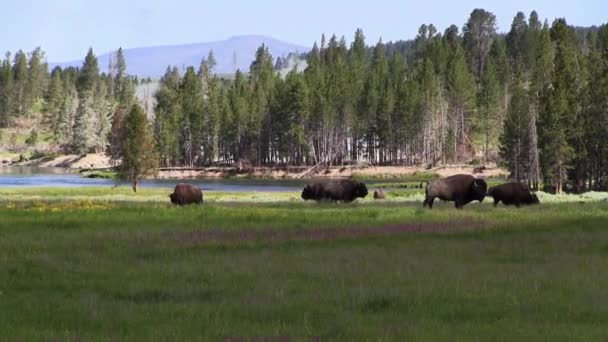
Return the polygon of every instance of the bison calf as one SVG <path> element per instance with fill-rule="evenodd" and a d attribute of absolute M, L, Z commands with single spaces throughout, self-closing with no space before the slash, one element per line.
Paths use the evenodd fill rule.
<path fill-rule="evenodd" d="M 432 209 L 435 198 L 438 198 L 444 201 L 454 201 L 456 208 L 460 209 L 465 205 L 472 201 L 477 200 L 481 203 L 486 195 L 487 187 L 486 182 L 482 179 L 477 179 L 470 175 L 460 174 L 429 182 L 428 181 L 425 191 L 425 199 L 423 203 L 423 207 L 427 206 Z"/>
<path fill-rule="evenodd" d="M 373 194 L 373 198 L 376 200 L 382 200 L 386 199 L 386 194 L 383 190 L 379 189 L 377 190 L 375 190 Z"/>
<path fill-rule="evenodd" d="M 500 201 L 505 205 L 515 205 L 517 208 L 521 205 L 540 204 L 538 197 L 529 190 L 528 186 L 517 182 L 513 182 L 500 185 L 490 188 L 488 192 L 488 196 L 493 197 L 495 208 Z"/>
<path fill-rule="evenodd" d="M 337 180 L 318 182 L 306 185 L 303 190 L 301 196 L 305 200 L 310 200 L 323 201 L 321 200 L 338 201 L 351 202 L 357 198 L 363 198 L 369 193 L 364 183 L 356 182 L 349 179 L 345 179 L 343 180 Z"/>
<path fill-rule="evenodd" d="M 201 189 L 197 187 L 187 184 L 182 183 L 175 186 L 173 193 L 169 195 L 172 203 L 181 206 L 191 204 L 193 203 L 202 204 L 203 200 L 203 195 Z"/>

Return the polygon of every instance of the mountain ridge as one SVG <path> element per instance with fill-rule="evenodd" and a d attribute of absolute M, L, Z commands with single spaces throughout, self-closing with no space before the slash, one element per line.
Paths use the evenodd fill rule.
<path fill-rule="evenodd" d="M 130 48 L 122 49 L 127 63 L 127 72 L 138 77 L 151 77 L 156 78 L 162 76 L 168 66 L 176 66 L 183 69 L 188 66 L 198 67 L 202 59 L 206 57 L 212 49 L 217 63 L 214 71 L 219 74 L 232 73 L 238 69 L 246 71 L 253 60 L 258 47 L 265 44 L 273 58 L 286 56 L 290 53 L 302 53 L 310 51 L 310 47 L 294 44 L 268 36 L 253 35 L 240 35 L 232 36 L 226 39 L 207 42 L 179 44 L 172 44 Z M 49 68 L 59 67 L 79 67 L 83 64 L 81 59 L 72 61 L 49 63 Z M 111 53 L 107 52 L 98 56 L 99 65 L 101 72 L 107 72 Z"/>

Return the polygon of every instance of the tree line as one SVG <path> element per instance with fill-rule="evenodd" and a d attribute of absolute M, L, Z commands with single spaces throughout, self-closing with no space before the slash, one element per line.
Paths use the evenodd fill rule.
<path fill-rule="evenodd" d="M 416 39 L 368 45 L 362 30 L 357 30 L 350 45 L 345 38 L 323 36 L 306 55 L 306 69 L 301 73 L 295 68 L 282 78 L 277 70 L 284 64 L 280 56 L 275 60 L 264 45 L 258 49 L 249 70 L 237 72 L 230 77 L 220 77 L 213 72 L 215 61 L 212 54 L 202 59 L 200 65 L 186 68 L 168 67 L 155 94 L 152 125 L 156 150 L 161 166 L 199 166 L 248 160 L 255 165 L 337 165 L 364 161 L 380 165 L 434 165 L 466 162 L 483 163 L 497 161 L 506 165 L 516 180 L 529 182 L 535 189 L 541 182 L 559 193 L 565 185 L 580 190 L 607 187 L 608 169 L 608 27 L 575 28 L 562 19 L 543 23 L 536 12 L 515 14 L 509 33 L 497 33 L 495 15 L 482 9 L 475 9 L 461 30 L 453 24 L 442 33 L 433 25 L 421 25 Z M 39 52 L 5 59 L 0 70 L 0 125 L 6 126 L 37 111 L 43 112 L 42 126 L 67 150 L 80 153 L 107 150 L 111 155 L 117 130 L 112 129 L 132 107 L 135 80 L 126 74 L 126 64 L 118 52 L 108 74 L 100 74 L 91 50 L 81 69 L 55 69 L 48 76 Z"/>

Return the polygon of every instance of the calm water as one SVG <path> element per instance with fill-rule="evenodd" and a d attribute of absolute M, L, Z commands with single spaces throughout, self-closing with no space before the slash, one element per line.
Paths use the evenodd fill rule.
<path fill-rule="evenodd" d="M 39 187 L 43 186 L 54 187 L 106 186 L 110 187 L 116 184 L 116 180 L 106 179 L 93 179 L 81 177 L 79 173 L 68 173 L 66 169 L 57 168 L 20 167 L 12 166 L 0 166 L 0 188 L 13 187 Z M 226 179 L 206 179 L 204 180 L 144 180 L 141 184 L 142 187 L 153 187 L 172 188 L 176 183 L 181 182 L 193 184 L 200 187 L 204 190 L 233 192 L 250 191 L 300 191 L 305 183 L 304 181 L 281 180 L 248 180 Z"/>

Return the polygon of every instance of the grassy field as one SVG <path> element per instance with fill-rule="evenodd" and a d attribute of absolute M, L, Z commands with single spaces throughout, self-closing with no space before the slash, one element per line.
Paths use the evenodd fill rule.
<path fill-rule="evenodd" d="M 0 340 L 100 340 L 206 340 L 277 337 L 305 340 L 318 337 L 322 340 L 483 340 L 607 340 L 608 334 L 608 203 L 602 193 L 575 197 L 555 197 L 542 194 L 543 205 L 518 209 L 476 203 L 459 210 L 439 202 L 434 210 L 423 210 L 416 196 L 393 195 L 389 201 L 379 203 L 367 200 L 345 205 L 304 203 L 296 193 L 205 193 L 205 205 L 179 208 L 168 205 L 167 189 L 143 189 L 135 195 L 126 188 L 96 188 L 46 189 L 0 189 Z"/>

